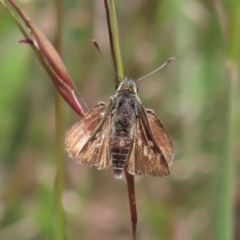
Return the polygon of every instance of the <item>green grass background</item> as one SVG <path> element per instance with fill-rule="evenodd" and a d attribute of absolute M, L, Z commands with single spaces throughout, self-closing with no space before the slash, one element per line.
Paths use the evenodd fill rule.
<path fill-rule="evenodd" d="M 239 49 L 240 11 L 238 1 L 221 1 L 220 18 L 217 9 L 218 1 L 163 0 L 141 1 L 130 1 L 116 0 L 120 42 L 125 75 L 130 78 L 137 79 L 155 69 L 171 56 L 178 58 L 162 70 L 139 83 L 139 95 L 146 108 L 154 109 L 166 128 L 173 141 L 175 156 L 170 176 L 163 178 L 135 177 L 138 215 L 138 227 L 137 234 L 139 240 L 203 240 L 221 239 L 225 240 L 240 239 L 239 149 L 240 145 L 240 92 L 238 71 L 239 65 Z M 52 239 L 52 230 L 53 188 L 56 169 L 54 157 L 55 151 L 55 128 L 54 109 L 55 89 L 28 46 L 16 43 L 23 38 L 6 10 L 0 4 L 0 195 L 0 240 Z M 99 171 L 81 166 L 66 155 L 63 203 L 65 214 L 67 240 L 76 239 L 90 240 L 95 239 L 116 240 L 131 239 L 131 226 L 125 178 L 121 181 L 114 179 L 112 169 Z M 100 101 L 107 101 L 114 92 L 114 75 L 102 59 L 90 41 L 93 38 L 97 40 L 105 56 L 110 60 L 110 50 L 103 1 L 69 0 L 64 2 L 63 59 L 74 82 L 82 96 L 90 109 Z M 54 37 L 55 19 L 53 2 L 45 0 L 31 1 L 22 1 L 17 1 L 34 22 L 51 41 Z M 66 105 L 66 122 L 65 132 L 80 118 Z"/>

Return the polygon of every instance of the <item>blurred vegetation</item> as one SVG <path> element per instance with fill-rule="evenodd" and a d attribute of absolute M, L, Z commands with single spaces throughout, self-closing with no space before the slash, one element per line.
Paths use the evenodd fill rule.
<path fill-rule="evenodd" d="M 170 57 L 174 56 L 178 59 L 162 70 L 139 83 L 139 94 L 145 107 L 154 109 L 168 131 L 174 143 L 175 157 L 171 170 L 171 175 L 165 178 L 136 177 L 136 192 L 139 221 L 137 233 L 139 239 L 189 240 L 216 239 L 217 234 L 223 234 L 230 229 L 221 228 L 219 233 L 220 220 L 227 218 L 232 223 L 233 237 L 229 233 L 225 239 L 240 239 L 240 224 L 239 159 L 237 152 L 240 145 L 240 115 L 239 108 L 240 94 L 239 77 L 235 66 L 239 66 L 239 47 L 236 41 L 239 30 L 239 5 L 234 1 L 221 0 L 222 8 L 218 8 L 219 1 L 189 1 L 146 1 L 116 1 L 120 42 L 125 75 L 136 80 L 153 70 Z M 4 8 L 0 5 L 0 53 L 1 57 L 0 72 L 0 192 L 0 240 L 51 239 L 52 218 L 51 213 L 55 172 L 55 125 L 54 110 L 55 88 L 27 45 L 16 43 L 23 37 Z M 65 183 L 63 197 L 63 204 L 66 216 L 66 225 L 67 239 L 82 239 L 86 240 L 99 239 L 130 239 L 131 229 L 126 182 L 113 179 L 112 169 L 99 171 L 81 166 L 66 156 L 65 165 Z M 81 95 L 90 108 L 100 101 L 107 101 L 114 92 L 114 75 L 104 62 L 89 40 L 96 39 L 106 57 L 110 60 L 110 55 L 105 13 L 103 1 L 69 0 L 64 2 L 63 57 L 65 64 Z M 17 1 L 50 40 L 54 41 L 55 13 L 53 2 L 45 0 L 31 1 Z M 65 104 L 67 115 L 66 130 L 80 118 Z M 238 17 L 234 20 L 234 10 Z M 226 206 L 226 211 L 218 211 Z"/>

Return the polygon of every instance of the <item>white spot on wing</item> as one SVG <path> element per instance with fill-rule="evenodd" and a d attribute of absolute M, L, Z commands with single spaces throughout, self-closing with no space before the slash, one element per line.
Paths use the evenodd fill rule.
<path fill-rule="evenodd" d="M 147 146 L 144 146 L 143 152 L 144 156 L 148 156 L 148 151 Z"/>
<path fill-rule="evenodd" d="M 148 145 L 151 147 L 155 146 L 154 145 L 152 141 L 148 141 Z"/>
<path fill-rule="evenodd" d="M 138 146 L 142 146 L 142 140 L 140 138 L 138 141 Z"/>
<path fill-rule="evenodd" d="M 81 139 L 82 140 L 78 141 L 75 147 L 79 150 L 77 151 L 81 150 L 88 140 L 89 140 L 90 136 L 89 134 L 85 134 Z"/>

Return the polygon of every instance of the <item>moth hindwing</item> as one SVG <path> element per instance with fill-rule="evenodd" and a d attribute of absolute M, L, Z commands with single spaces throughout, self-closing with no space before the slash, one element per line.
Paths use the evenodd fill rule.
<path fill-rule="evenodd" d="M 150 176 L 164 176 L 169 174 L 169 166 L 172 162 L 173 154 L 172 143 L 165 129 L 159 119 L 157 118 L 152 110 L 146 110 L 143 106 L 137 94 L 137 86 L 135 81 L 130 79 L 125 78 L 120 83 L 115 93 L 110 99 L 109 104 L 100 103 L 88 112 L 82 120 L 74 125 L 68 132 L 66 138 L 67 151 L 71 157 L 75 158 L 83 165 L 95 167 L 98 169 L 106 169 L 112 164 L 115 177 L 120 179 L 122 176 L 123 169 L 125 166 L 130 174 L 142 174 Z"/>

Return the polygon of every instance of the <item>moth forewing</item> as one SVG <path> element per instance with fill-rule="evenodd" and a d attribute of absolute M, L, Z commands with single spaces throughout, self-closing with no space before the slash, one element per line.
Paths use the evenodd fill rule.
<path fill-rule="evenodd" d="M 153 135 L 167 162 L 169 166 L 172 164 L 172 160 L 174 155 L 173 152 L 173 148 L 171 140 L 166 130 L 161 122 L 156 116 L 153 110 L 147 109 L 146 111 L 149 124 L 150 127 Z"/>
<path fill-rule="evenodd" d="M 104 169 L 108 168 L 111 164 L 110 149 L 110 134 L 109 134 L 111 127 L 111 116 L 112 115 L 108 114 L 106 119 L 101 126 L 101 127 L 97 133 L 92 135 L 90 138 L 81 150 L 78 157 L 79 162 L 87 166 L 90 166 L 95 167 L 98 169 Z"/>
<path fill-rule="evenodd" d="M 102 117 L 100 121 L 97 126 L 92 133 L 90 138 L 89 141 L 92 141 L 99 132 L 100 130 L 103 126 L 103 125 L 110 114 L 112 107 L 112 100 L 110 97 L 110 100 L 107 106 L 105 107 L 104 112 L 101 113 Z M 104 103 L 99 103 L 102 104 Z"/>
<path fill-rule="evenodd" d="M 67 133 L 66 140 L 67 150 L 70 156 L 76 158 L 78 162 L 84 165 L 97 167 L 99 169 L 107 168 L 111 164 L 110 157 L 110 151 L 109 144 L 110 146 L 109 137 L 109 128 L 111 120 L 110 117 L 109 110 L 111 106 L 111 101 L 106 107 L 106 103 L 100 103 L 87 113 L 83 119 L 72 127 Z"/>
<path fill-rule="evenodd" d="M 90 138 L 103 117 L 103 113 L 104 113 L 106 108 L 106 104 L 104 103 L 100 103 L 97 105 L 88 112 L 83 119 L 71 127 L 66 136 L 65 142 L 66 144 L 66 149 L 70 156 L 76 158 L 78 158 L 79 153 L 83 147 Z"/>
<path fill-rule="evenodd" d="M 169 170 L 168 165 L 164 157 L 152 136 L 150 132 L 151 131 L 148 123 L 146 124 L 140 114 L 140 118 L 137 118 L 136 127 L 136 134 L 134 140 L 133 149 L 129 161 L 127 169 L 129 173 L 134 174 L 142 174 L 155 177 L 158 176 L 165 176 L 169 174 Z"/>

